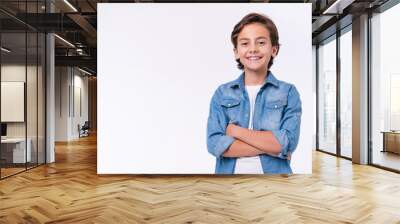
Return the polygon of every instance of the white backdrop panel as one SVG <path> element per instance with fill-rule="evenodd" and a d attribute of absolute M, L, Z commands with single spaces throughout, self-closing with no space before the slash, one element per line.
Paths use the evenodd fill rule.
<path fill-rule="evenodd" d="M 234 25 L 244 16 L 251 12 L 264 13 L 274 20 L 279 30 L 281 49 L 271 69 L 278 79 L 295 84 L 301 95 L 303 111 L 300 140 L 297 149 L 292 158 L 292 166 L 294 173 L 311 173 L 312 126 L 313 124 L 311 52 L 311 4 L 150 4 L 111 4 L 98 4 L 98 174 L 178 174 L 189 173 L 193 174 L 214 173 L 215 158 L 207 152 L 206 141 L 206 128 L 211 96 L 219 85 L 237 78 L 241 72 L 236 68 L 230 36 Z"/>

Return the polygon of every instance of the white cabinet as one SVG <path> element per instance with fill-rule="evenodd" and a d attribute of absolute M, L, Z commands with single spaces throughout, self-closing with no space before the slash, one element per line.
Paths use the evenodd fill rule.
<path fill-rule="evenodd" d="M 12 147 L 12 162 L 15 163 L 20 163 L 31 162 L 32 160 L 32 155 L 31 150 L 32 146 L 32 142 L 30 138 L 27 138 L 27 146 L 26 155 L 25 152 L 25 138 L 6 138 L 8 139 L 3 139 L 1 140 L 1 144 L 8 145 L 8 147 Z"/>

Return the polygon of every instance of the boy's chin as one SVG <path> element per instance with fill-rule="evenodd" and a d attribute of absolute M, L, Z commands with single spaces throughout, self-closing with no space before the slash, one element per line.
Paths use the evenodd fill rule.
<path fill-rule="evenodd" d="M 267 71 L 267 66 L 256 66 L 258 67 L 248 66 L 250 67 L 245 67 L 245 71 L 253 72 L 260 73 L 258 72 L 263 72 Z"/>

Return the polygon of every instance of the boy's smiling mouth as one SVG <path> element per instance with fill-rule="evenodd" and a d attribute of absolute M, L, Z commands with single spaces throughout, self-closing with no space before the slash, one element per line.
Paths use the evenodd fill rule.
<path fill-rule="evenodd" d="M 261 56 L 250 56 L 245 58 L 248 60 L 253 61 L 255 61 L 259 60 L 263 57 Z"/>

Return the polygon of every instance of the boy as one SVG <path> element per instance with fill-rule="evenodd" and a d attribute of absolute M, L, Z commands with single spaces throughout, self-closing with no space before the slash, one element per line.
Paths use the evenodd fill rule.
<path fill-rule="evenodd" d="M 209 152 L 216 157 L 216 174 L 263 174 L 267 173 L 276 174 L 291 174 L 290 158 L 297 145 L 300 131 L 301 111 L 301 102 L 299 94 L 294 85 L 276 79 L 270 70 L 274 59 L 277 55 L 279 50 L 279 38 L 277 29 L 272 20 L 262 14 L 250 13 L 243 18 L 234 28 L 231 35 L 231 40 L 234 47 L 234 53 L 239 69 L 244 71 L 236 80 L 229 82 L 218 87 L 211 100 L 207 129 L 207 147 Z"/>

